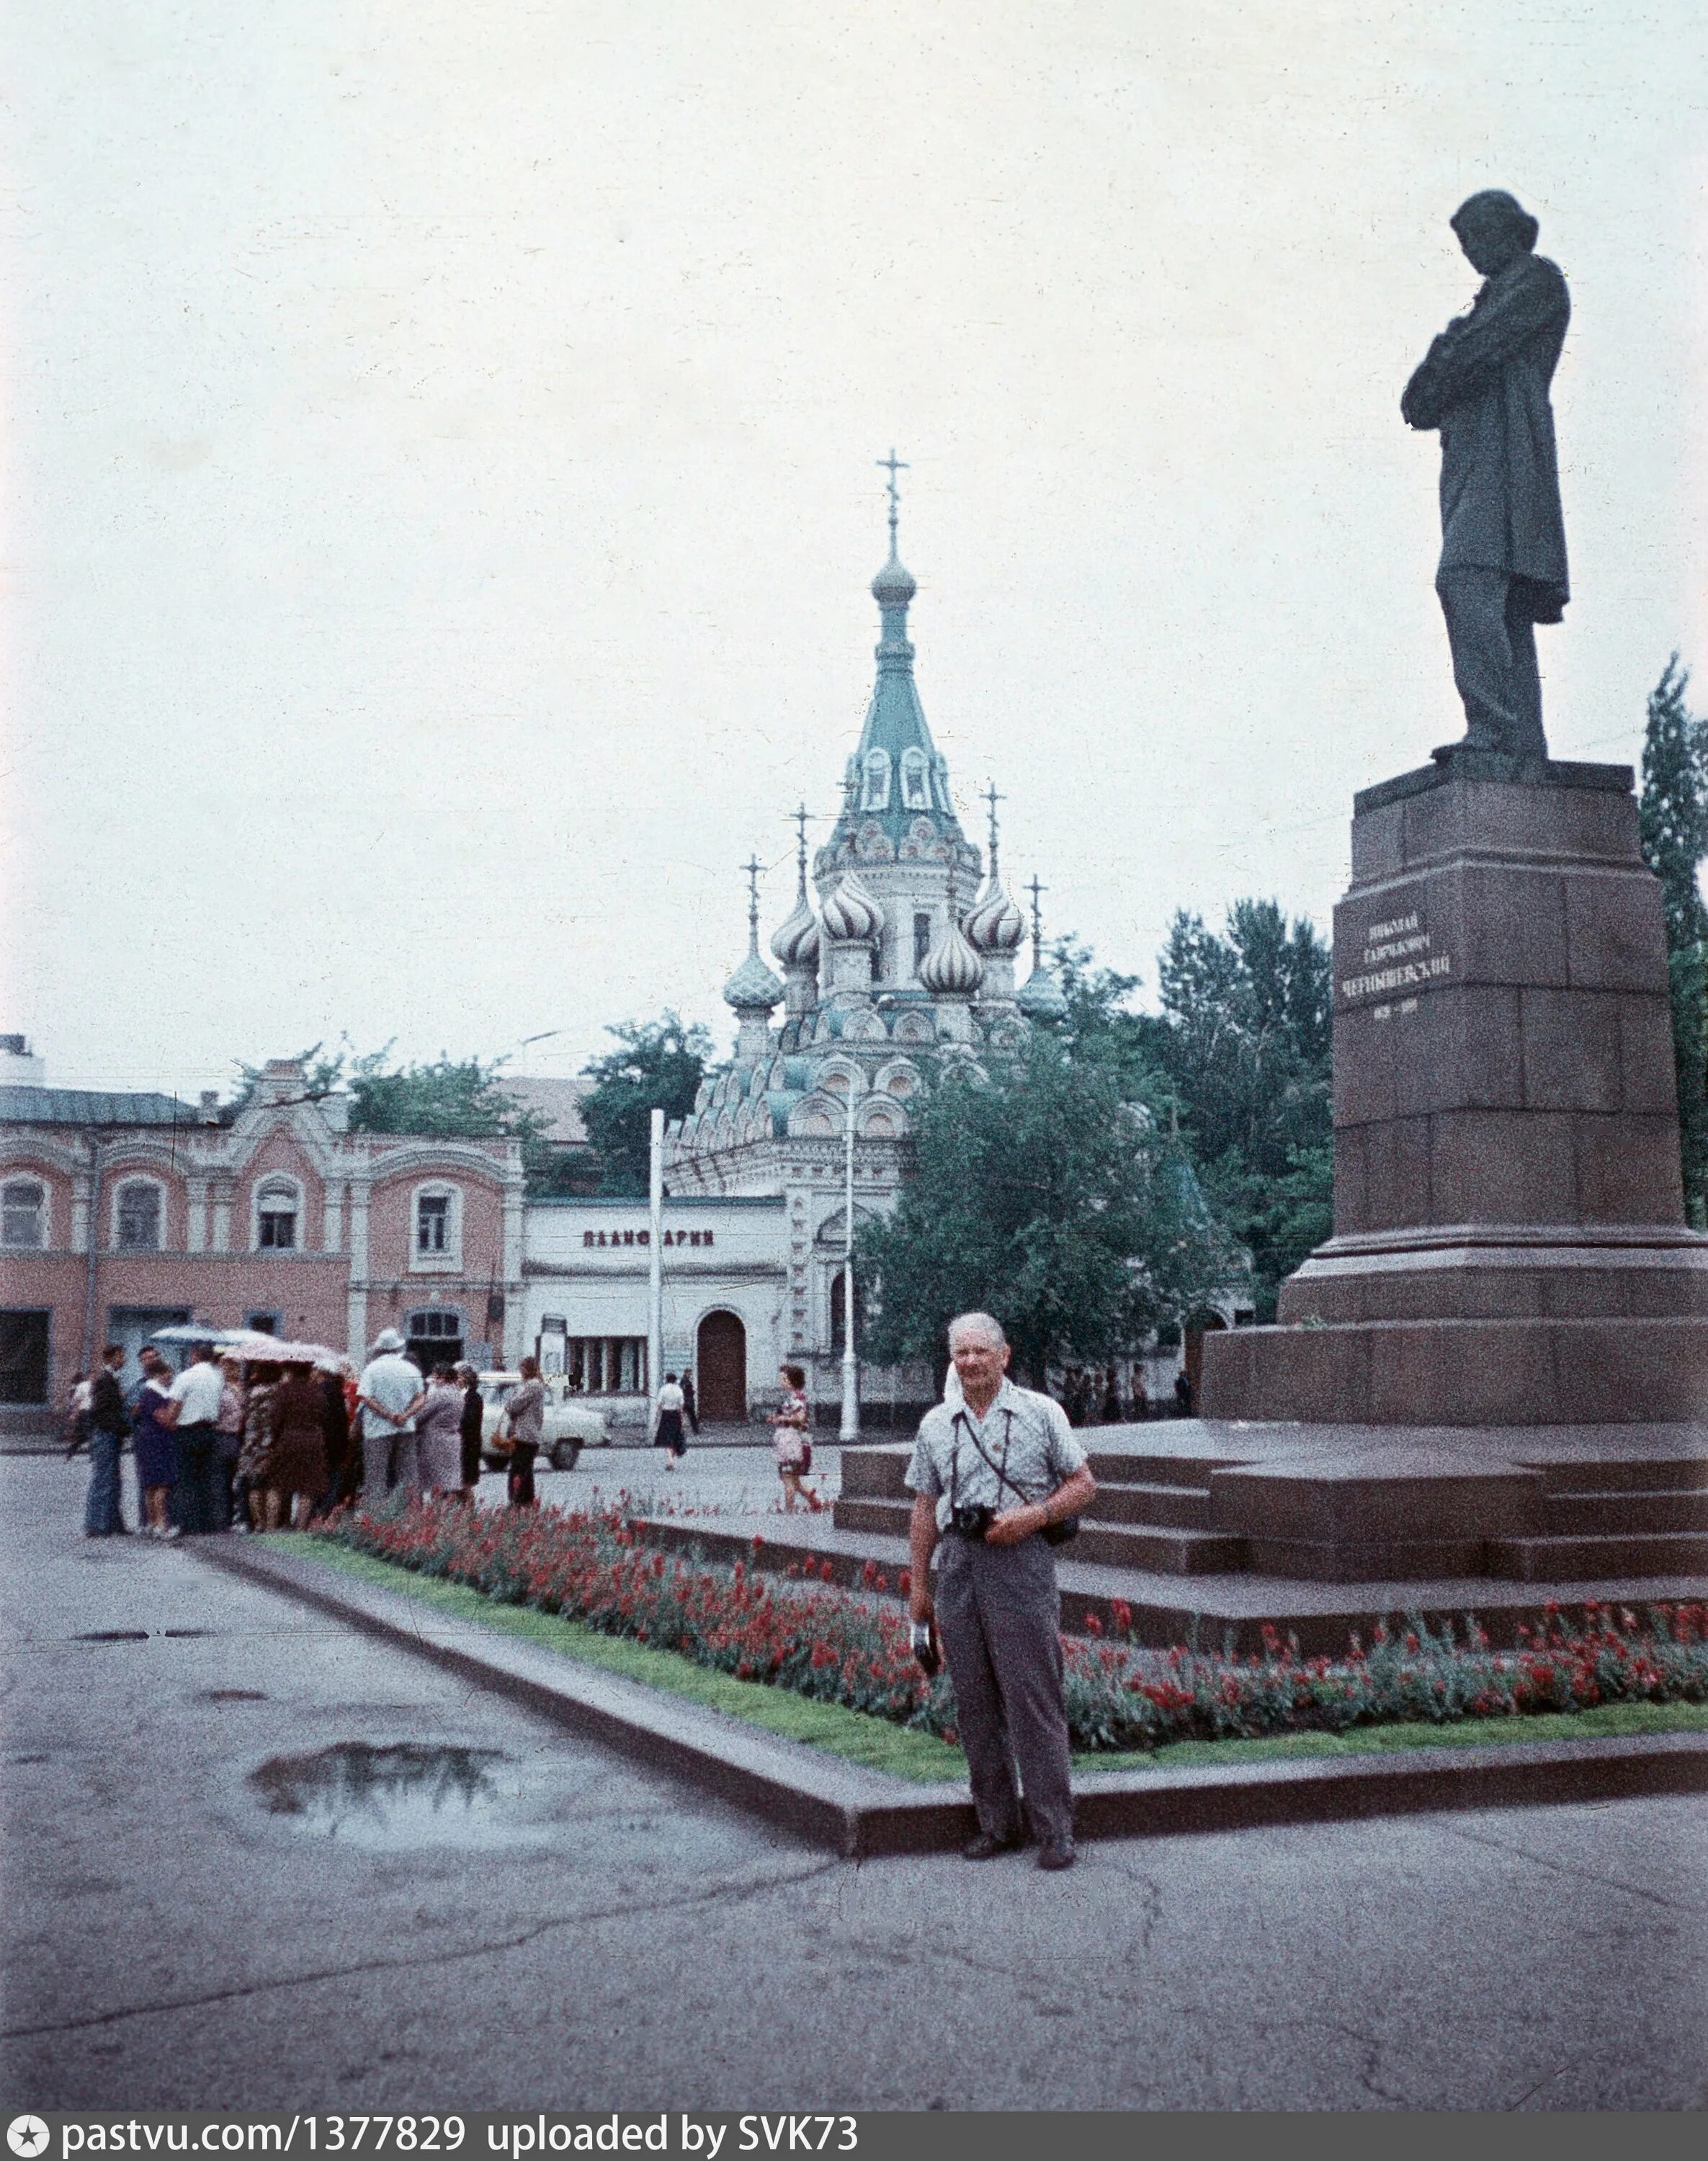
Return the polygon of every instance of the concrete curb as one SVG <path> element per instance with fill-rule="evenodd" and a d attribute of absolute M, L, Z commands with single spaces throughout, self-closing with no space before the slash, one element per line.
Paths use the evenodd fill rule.
<path fill-rule="evenodd" d="M 914 1786 L 746 1726 L 739 1721 L 435 1611 L 406 1595 L 361 1582 L 312 1561 L 260 1549 L 241 1540 L 194 1540 L 180 1548 L 206 1564 L 290 1597 L 346 1625 L 408 1649 L 546 1718 L 746 1809 L 814 1844 L 851 1858 L 955 1850 L 976 1827 L 966 1787 L 957 1781 Z M 1075 1778 L 1075 1829 L 1081 1838 L 1178 1835 L 1439 1810 L 1613 1799 L 1708 1791 L 1708 1733 L 1409 1752 L 1403 1756 L 1083 1774 Z"/>

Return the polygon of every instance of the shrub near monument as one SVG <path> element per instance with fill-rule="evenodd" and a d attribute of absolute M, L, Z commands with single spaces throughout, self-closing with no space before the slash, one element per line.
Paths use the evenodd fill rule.
<path fill-rule="evenodd" d="M 1277 1630 L 1266 1630 L 1263 1653 L 1243 1660 L 1181 1648 L 1156 1653 L 1123 1642 L 1065 1640 L 1070 1735 L 1077 1752 L 1149 1751 L 1177 1743 L 1309 1734 L 1344 1735 L 1401 1722 L 1433 1727 L 1619 1705 L 1700 1705 L 1708 1701 L 1708 1606 L 1693 1605 L 1634 1611 L 1587 1606 L 1576 1623 L 1559 1608 L 1513 1652 L 1493 1652 L 1472 1619 L 1461 1640 L 1416 1622 L 1377 1631 L 1367 1648 L 1355 1638 L 1342 1658 L 1303 1659 Z M 620 1507 L 589 1514 L 544 1510 L 520 1522 L 449 1502 L 389 1517 L 341 1517 L 318 1537 L 416 1573 L 472 1587 L 496 1602 L 532 1608 L 685 1658 L 695 1664 L 954 1741 L 956 1705 L 945 1675 L 929 1682 L 914 1663 L 901 1611 L 791 1580 L 669 1555 L 638 1544 Z M 868 1586 L 880 1588 L 878 1570 L 868 1563 Z"/>

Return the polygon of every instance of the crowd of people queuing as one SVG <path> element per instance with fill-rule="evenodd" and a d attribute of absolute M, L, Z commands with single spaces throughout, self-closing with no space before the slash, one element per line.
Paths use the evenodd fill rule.
<path fill-rule="evenodd" d="M 108 1345 L 96 1374 L 76 1381 L 70 1402 L 68 1455 L 86 1448 L 91 1466 L 83 1531 L 89 1539 L 129 1534 L 122 1496 L 121 1458 L 128 1444 L 135 1468 L 137 1532 L 159 1539 L 302 1527 L 347 1501 L 376 1510 L 396 1495 L 473 1499 L 482 1474 L 486 1405 L 472 1366 L 440 1364 L 427 1374 L 404 1354 L 404 1338 L 390 1329 L 382 1333 L 360 1375 L 351 1360 L 285 1343 L 276 1359 L 221 1356 L 211 1344 L 196 1345 L 180 1373 L 151 1345 L 141 1351 L 142 1381 L 128 1394 L 123 1386 L 124 1346 Z M 523 1381 L 506 1403 L 512 1502 L 534 1504 L 533 1464 L 543 1435 L 544 1390 L 534 1361 L 523 1361 Z"/>

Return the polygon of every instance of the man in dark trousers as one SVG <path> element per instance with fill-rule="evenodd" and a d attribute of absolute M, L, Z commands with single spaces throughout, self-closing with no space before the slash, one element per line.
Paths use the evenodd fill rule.
<path fill-rule="evenodd" d="M 910 1611 L 916 1623 L 935 1618 L 949 1664 L 980 1830 L 963 1853 L 980 1862 L 1026 1843 L 1027 1829 L 1039 1842 L 1041 1868 L 1065 1869 L 1075 1859 L 1060 1600 L 1053 1549 L 1042 1534 L 1086 1507 L 1096 1489 L 1083 1450 L 1059 1403 L 1007 1379 L 1011 1350 L 997 1320 L 976 1312 L 952 1321 L 947 1336 L 961 1397 L 932 1407 L 922 1422 L 905 1481 L 915 1496 L 910 1525 Z M 935 1601 L 929 1570 L 941 1539 Z"/>
<path fill-rule="evenodd" d="M 1450 221 L 1467 259 L 1485 280 L 1471 308 L 1436 337 L 1403 393 L 1401 415 L 1413 428 L 1439 431 L 1441 440 L 1440 504 L 1443 543 L 1436 582 L 1468 729 L 1463 742 L 1434 752 L 1445 763 L 1461 750 L 1493 752 L 1529 762 L 1546 758 L 1534 626 L 1560 622 L 1570 594 L 1549 388 L 1570 315 L 1566 281 L 1554 263 L 1534 253 L 1539 224 L 1509 194 L 1491 189 L 1469 197 Z"/>
<path fill-rule="evenodd" d="M 121 1504 L 120 1456 L 131 1425 L 119 1376 L 127 1356 L 122 1345 L 108 1345 L 93 1382 L 88 1417 L 88 1437 L 91 1475 L 86 1509 L 85 1535 L 91 1538 L 124 1534 L 128 1530 Z"/>
<path fill-rule="evenodd" d="M 700 1430 L 697 1411 L 697 1400 L 691 1368 L 682 1372 L 679 1383 L 683 1396 L 683 1411 L 692 1433 L 697 1437 Z"/>

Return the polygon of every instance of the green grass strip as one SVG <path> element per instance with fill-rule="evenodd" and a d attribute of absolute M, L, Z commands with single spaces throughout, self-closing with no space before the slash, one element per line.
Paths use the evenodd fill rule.
<path fill-rule="evenodd" d="M 740 1719 L 749 1725 L 911 1783 L 964 1779 L 966 1759 L 959 1747 L 877 1717 L 699 1666 L 680 1654 L 599 1632 L 578 1622 L 499 1601 L 471 1588 L 418 1574 L 320 1537 L 282 1532 L 267 1536 L 262 1544 L 414 1599 L 440 1612 L 542 1646 L 579 1663 Z M 1089 1775 L 1388 1754 L 1406 1751 L 1585 1740 L 1708 1731 L 1708 1705 L 1633 1703 L 1597 1706 L 1580 1712 L 1526 1715 L 1440 1725 L 1402 1722 L 1360 1727 L 1346 1736 L 1310 1731 L 1268 1738 L 1173 1742 L 1153 1752 L 1078 1753 L 1072 1758 L 1075 1773 Z"/>
<path fill-rule="evenodd" d="M 1165 1746 L 1154 1752 L 1078 1754 L 1073 1758 L 1075 1770 L 1089 1773 L 1385 1754 L 1409 1751 L 1611 1738 L 1708 1731 L 1708 1705 L 1638 1702 L 1598 1705 L 1580 1712 L 1525 1714 L 1495 1719 L 1472 1719 L 1436 1726 L 1420 1722 L 1398 1722 L 1360 1727 L 1346 1735 L 1308 1731 L 1262 1739 L 1182 1742 Z"/>
<path fill-rule="evenodd" d="M 700 1666 L 680 1654 L 595 1631 L 579 1622 L 491 1599 L 477 1591 L 411 1571 L 326 1540 L 296 1534 L 267 1536 L 263 1545 L 319 1563 L 339 1572 L 421 1601 L 433 1610 L 541 1646 L 582 1664 L 739 1719 L 747 1724 L 900 1778 L 922 1783 L 965 1778 L 963 1752 L 931 1735 L 910 1731 L 883 1719 Z"/>

